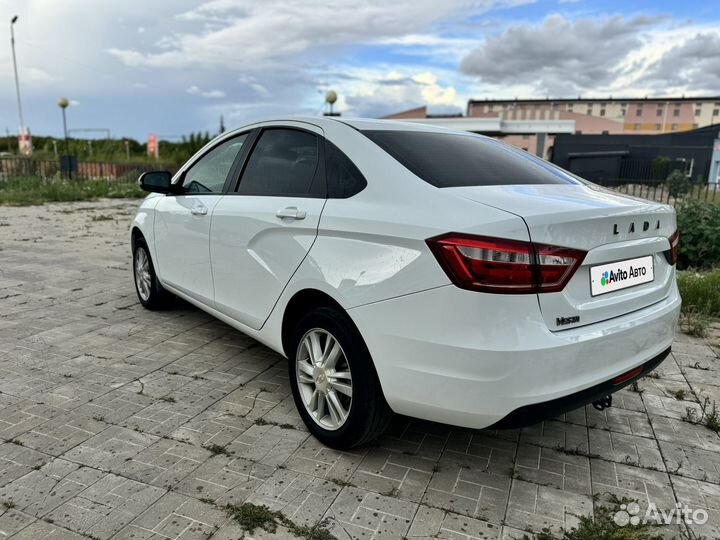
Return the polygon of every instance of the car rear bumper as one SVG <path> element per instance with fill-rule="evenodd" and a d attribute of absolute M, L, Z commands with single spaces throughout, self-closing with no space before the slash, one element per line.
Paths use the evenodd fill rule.
<path fill-rule="evenodd" d="M 623 382 L 615 382 L 611 379 L 581 391 L 548 401 L 521 407 L 513 411 L 502 419 L 494 424 L 489 428 L 501 429 L 525 427 L 539 422 L 550 417 L 554 417 L 596 401 L 619 390 L 645 376 L 662 363 L 670 353 L 672 349 L 668 348 L 629 373 L 629 377 L 619 377 Z"/>
<path fill-rule="evenodd" d="M 395 412 L 418 418 L 471 428 L 483 428 L 494 425 L 512 414 L 508 423 L 532 405 L 533 420 L 556 415 L 555 405 L 569 397 L 593 397 L 595 391 L 614 378 L 663 356 L 671 346 L 681 304 L 677 288 L 674 284 L 670 295 L 661 301 L 631 313 L 602 322 L 552 333 L 545 324 L 535 295 L 494 295 L 467 291 L 448 286 L 354 308 L 348 311 L 365 339 L 373 357 L 386 399 Z"/>

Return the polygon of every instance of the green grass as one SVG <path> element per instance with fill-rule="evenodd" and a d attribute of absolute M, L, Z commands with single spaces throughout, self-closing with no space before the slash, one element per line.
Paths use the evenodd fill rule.
<path fill-rule="evenodd" d="M 264 505 L 257 505 L 248 502 L 238 505 L 227 504 L 224 509 L 241 527 L 245 531 L 252 535 L 258 528 L 271 533 L 275 533 L 279 525 L 285 526 L 295 537 L 307 540 L 337 540 L 328 528 L 328 520 L 322 520 L 314 525 L 310 526 L 297 525 L 280 511 L 274 511 Z"/>
<path fill-rule="evenodd" d="M 57 179 L 47 180 L 29 177 L 0 180 L 0 205 L 22 206 L 37 205 L 52 202 L 84 201 L 102 198 L 139 198 L 148 194 L 138 188 L 135 182 L 112 182 L 104 180 L 79 180 Z"/>
<path fill-rule="evenodd" d="M 687 313 L 694 313 L 713 318 L 720 317 L 720 267 L 708 272 L 704 272 L 684 271 L 679 273 L 677 278 L 678 284 L 683 301 L 683 311 Z"/>

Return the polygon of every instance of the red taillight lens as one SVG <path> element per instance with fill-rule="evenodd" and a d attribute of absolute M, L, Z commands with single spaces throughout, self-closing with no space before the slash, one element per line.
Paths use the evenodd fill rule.
<path fill-rule="evenodd" d="M 669 237 L 670 249 L 665 252 L 665 255 L 668 261 L 672 265 L 676 265 L 678 257 L 679 241 L 679 231 L 676 230 L 674 234 Z"/>
<path fill-rule="evenodd" d="M 459 287 L 471 290 L 495 293 L 525 293 L 550 292 L 562 290 L 582 262 L 585 253 L 577 250 L 534 244 L 527 242 L 451 233 L 427 240 L 428 245 L 451 280 Z"/>

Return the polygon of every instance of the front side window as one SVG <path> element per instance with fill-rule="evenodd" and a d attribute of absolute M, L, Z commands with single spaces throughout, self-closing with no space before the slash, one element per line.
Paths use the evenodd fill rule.
<path fill-rule="evenodd" d="M 243 134 L 225 141 L 211 150 L 201 158 L 186 171 L 183 182 L 184 193 L 222 193 L 227 176 L 247 137 L 247 134 Z"/>
<path fill-rule="evenodd" d="M 241 178 L 238 193 L 248 195 L 281 196 L 324 196 L 325 192 L 324 180 L 318 172 L 319 154 L 318 136 L 307 132 L 293 129 L 279 128 L 271 128 L 263 131 L 251 154 Z"/>
<path fill-rule="evenodd" d="M 385 130 L 365 130 L 364 134 L 419 178 L 437 187 L 452 187 L 496 185 L 547 184 L 574 184 L 578 182 L 562 170 L 542 160 L 503 143 L 482 136 L 447 133 Z"/>

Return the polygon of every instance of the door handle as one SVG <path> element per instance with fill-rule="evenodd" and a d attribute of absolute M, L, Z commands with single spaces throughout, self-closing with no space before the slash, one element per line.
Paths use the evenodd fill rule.
<path fill-rule="evenodd" d="M 286 218 L 290 219 L 301 220 L 306 217 L 306 213 L 304 210 L 300 210 L 296 207 L 287 207 L 276 212 L 276 217 L 281 218 Z"/>
<path fill-rule="evenodd" d="M 192 207 L 190 211 L 192 215 L 196 215 L 201 216 L 207 215 L 208 211 L 207 207 L 201 204 Z"/>

